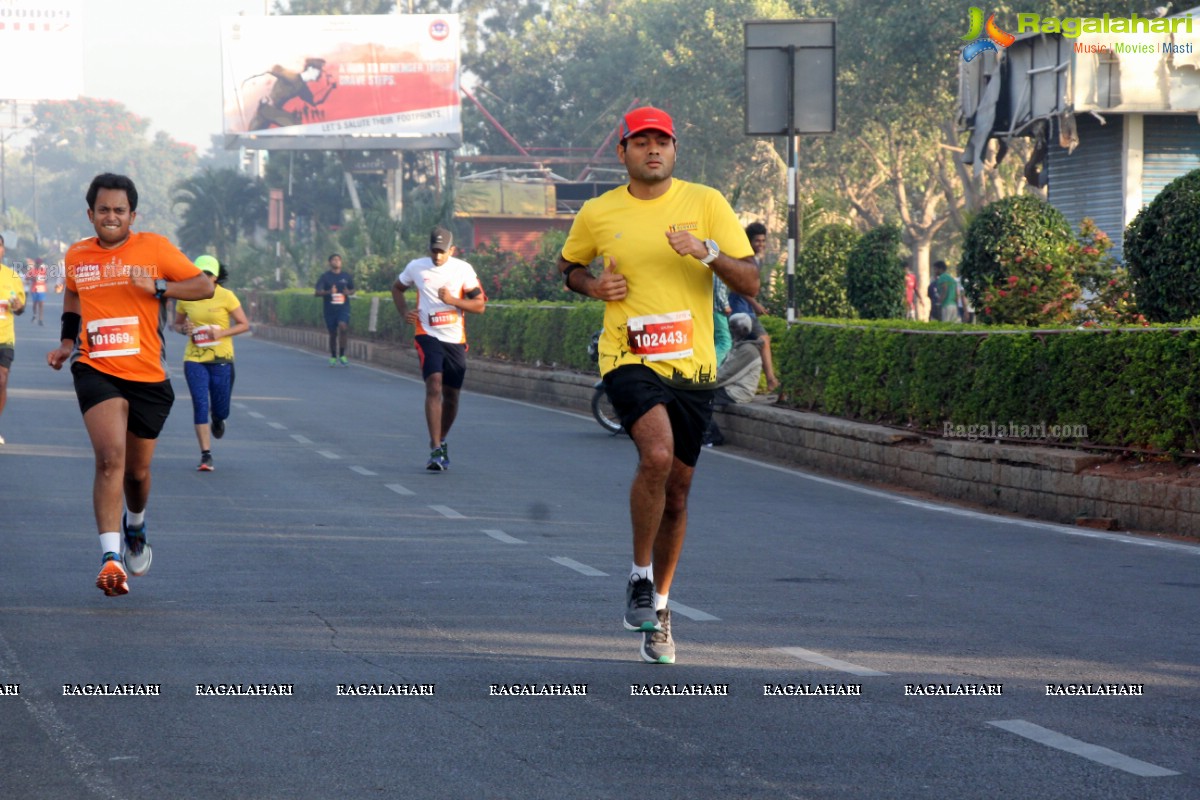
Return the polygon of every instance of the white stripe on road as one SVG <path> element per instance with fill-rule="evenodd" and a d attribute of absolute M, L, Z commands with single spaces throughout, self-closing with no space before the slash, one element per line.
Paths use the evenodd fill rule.
<path fill-rule="evenodd" d="M 351 466 L 350 469 L 355 472 L 361 475 L 370 477 L 373 476 L 377 476 L 377 473 L 370 470 L 364 467 L 360 466 Z"/>
<path fill-rule="evenodd" d="M 264 415 L 257 412 L 251 411 L 247 414 L 252 418 L 259 419 L 263 419 Z"/>
<path fill-rule="evenodd" d="M 990 721 L 988 724 L 1002 729 L 1039 743 L 1142 777 L 1163 777 L 1181 774 L 1122 754 L 1104 747 L 1088 743 L 1053 731 L 1023 720 Z"/>
<path fill-rule="evenodd" d="M 460 519 L 465 519 L 464 515 L 444 505 L 430 505 L 429 507 L 447 518 Z"/>
<path fill-rule="evenodd" d="M 813 651 L 798 647 L 775 648 L 781 652 L 799 659 L 840 671 L 864 677 L 881 676 L 886 676 L 888 673 L 878 671 L 829 657 Z"/>
<path fill-rule="evenodd" d="M 608 574 L 592 567 L 567 557 L 548 557 L 553 561 L 559 564 L 567 567 L 586 576 L 593 577 L 604 577 Z"/>
<path fill-rule="evenodd" d="M 482 530 L 483 533 L 501 542 L 509 544 L 526 544 L 526 542 L 524 541 L 509 535 L 500 530 Z"/>
<path fill-rule="evenodd" d="M 328 459 L 333 460 L 340 460 L 341 456 L 337 454 L 330 451 L 324 450 L 318 450 L 316 453 Z"/>
<path fill-rule="evenodd" d="M 287 430 L 287 427 L 281 423 L 277 422 L 269 422 L 268 425 L 274 429 L 279 430 Z"/>
<path fill-rule="evenodd" d="M 314 443 L 306 437 L 298 434 L 292 434 L 290 437 L 298 443 L 304 445 L 310 445 Z"/>
<path fill-rule="evenodd" d="M 671 599 L 668 604 L 673 613 L 676 612 L 694 621 L 719 621 L 721 620 L 717 617 L 697 609 L 690 607 Z"/>
<path fill-rule="evenodd" d="M 402 485 L 393 483 L 394 484 L 385 484 L 386 488 L 400 495 L 410 496 L 415 494 L 415 493 Z"/>

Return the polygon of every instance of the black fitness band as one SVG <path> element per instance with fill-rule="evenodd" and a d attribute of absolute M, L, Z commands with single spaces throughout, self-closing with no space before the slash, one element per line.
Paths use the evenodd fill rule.
<path fill-rule="evenodd" d="M 74 341 L 77 339 L 81 325 L 81 318 L 80 314 L 73 312 L 64 312 L 61 316 L 61 321 L 60 340 L 69 340 Z"/>

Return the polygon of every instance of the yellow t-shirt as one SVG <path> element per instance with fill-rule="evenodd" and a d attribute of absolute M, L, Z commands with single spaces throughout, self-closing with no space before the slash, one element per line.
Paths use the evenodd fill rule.
<path fill-rule="evenodd" d="M 9 306 L 11 299 L 15 297 L 22 305 L 25 301 L 26 294 L 23 282 L 20 276 L 10 268 L 0 264 L 0 346 L 12 348 L 15 344 L 15 334 L 14 315 Z"/>
<path fill-rule="evenodd" d="M 725 198 L 710 187 L 674 179 L 664 196 L 647 201 L 635 198 L 624 185 L 586 202 L 575 219 L 563 249 L 563 257 L 570 262 L 588 264 L 601 255 L 607 265 L 615 257 L 615 271 L 626 277 L 628 293 L 624 300 L 607 302 L 599 348 L 601 374 L 623 365 L 645 364 L 673 385 L 683 388 L 708 388 L 715 381 L 716 361 L 712 307 L 713 272 L 696 258 L 678 255 L 667 241 L 667 231 L 688 231 L 701 240 L 714 239 L 723 253 L 735 258 L 749 258 L 754 254 L 743 228 Z"/>
<path fill-rule="evenodd" d="M 225 330 L 230 327 L 231 312 L 241 307 L 235 294 L 222 286 L 216 286 L 213 298 L 196 301 L 178 301 L 176 307 L 177 312 L 182 313 L 196 326 L 201 326 L 200 330 L 194 331 L 188 340 L 183 360 L 204 363 L 223 363 L 233 361 L 234 355 L 233 337 L 227 337 L 214 340 L 205 335 L 206 326 L 215 326 Z"/>

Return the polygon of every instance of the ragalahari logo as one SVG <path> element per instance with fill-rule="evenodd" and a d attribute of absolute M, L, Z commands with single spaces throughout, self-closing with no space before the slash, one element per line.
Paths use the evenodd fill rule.
<path fill-rule="evenodd" d="M 995 14 L 989 15 L 985 25 L 983 10 L 977 7 L 969 7 L 969 32 L 960 38 L 965 41 L 974 40 L 963 48 L 962 54 L 965 61 L 969 62 L 981 53 L 988 50 L 999 52 L 999 48 L 1007 48 L 1015 41 L 1015 37 L 999 28 L 995 22 Z"/>

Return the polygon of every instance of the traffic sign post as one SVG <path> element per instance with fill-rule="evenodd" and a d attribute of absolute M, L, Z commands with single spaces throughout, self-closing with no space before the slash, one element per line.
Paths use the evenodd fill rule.
<path fill-rule="evenodd" d="M 748 21 L 744 23 L 745 53 L 746 134 L 753 136 L 786 136 L 788 144 L 788 195 L 787 322 L 795 321 L 795 266 L 799 225 L 797 194 L 799 135 L 829 135 L 836 131 L 836 20 L 828 19 Z"/>

